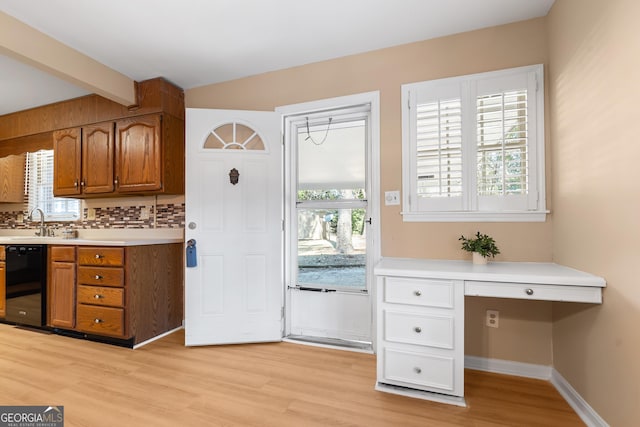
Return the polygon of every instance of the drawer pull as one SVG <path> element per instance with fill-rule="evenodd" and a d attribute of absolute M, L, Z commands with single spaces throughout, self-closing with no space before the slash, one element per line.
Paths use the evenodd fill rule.
<path fill-rule="evenodd" d="M 103 278 L 103 276 L 99 275 L 95 275 L 95 279 L 98 280 L 104 279 Z"/>
<path fill-rule="evenodd" d="M 529 288 L 525 290 L 525 293 L 530 296 L 534 294 L 534 293 L 533 289 Z"/>
<path fill-rule="evenodd" d="M 99 259 L 103 258 L 103 255 L 97 254 L 95 255 L 95 259 Z"/>
<path fill-rule="evenodd" d="M 105 322 L 102 319 L 96 318 L 95 317 L 94 322 L 95 324 L 99 324 Z"/>
<path fill-rule="evenodd" d="M 422 293 L 420 290 L 416 290 L 415 292 L 414 290 L 414 294 L 419 297 L 420 295 L 421 297 Z"/>
<path fill-rule="evenodd" d="M 104 298 L 104 296 L 99 294 L 95 294 L 94 297 L 94 299 L 100 299 Z"/>
<path fill-rule="evenodd" d="M 414 370 L 417 374 L 420 374 L 422 371 L 420 367 L 415 367 Z"/>
<path fill-rule="evenodd" d="M 414 330 L 416 333 L 420 333 L 422 332 L 422 328 L 420 327 L 415 327 Z"/>

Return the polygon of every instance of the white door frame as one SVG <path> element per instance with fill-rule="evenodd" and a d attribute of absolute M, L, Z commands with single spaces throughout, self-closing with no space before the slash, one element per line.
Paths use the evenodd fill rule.
<path fill-rule="evenodd" d="M 373 268 L 381 257 L 380 232 L 381 226 L 380 211 L 380 95 L 378 91 L 370 92 L 284 106 L 276 108 L 276 112 L 282 115 L 282 134 L 284 139 L 287 122 L 286 117 L 299 114 L 345 108 L 366 104 L 370 104 L 370 131 L 371 137 L 369 151 L 368 150 L 370 168 L 368 172 L 371 192 L 367 195 L 369 216 L 374 219 L 374 223 L 366 231 L 371 234 L 367 252 L 368 258 L 367 281 L 370 285 L 369 299 L 372 306 L 371 338 L 374 350 L 376 346 L 376 323 L 374 306 L 375 302 L 375 283 L 373 275 Z M 294 175 L 292 169 L 292 162 L 284 160 L 285 183 L 284 198 L 285 225 L 285 240 L 290 241 L 290 230 L 295 218 L 291 218 L 293 211 L 290 180 Z M 285 288 L 291 285 L 291 269 L 289 265 L 292 255 L 291 251 L 292 243 L 285 245 L 284 259 L 286 268 L 284 270 L 284 284 Z M 285 292 L 285 336 L 289 335 L 291 330 L 291 298 L 289 292 Z M 285 153 L 285 159 L 289 158 Z"/>

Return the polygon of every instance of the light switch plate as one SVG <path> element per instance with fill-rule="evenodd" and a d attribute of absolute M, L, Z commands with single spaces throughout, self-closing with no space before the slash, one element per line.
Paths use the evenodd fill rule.
<path fill-rule="evenodd" d="M 400 191 L 386 191 L 385 194 L 385 206 L 399 205 L 400 203 Z"/>
<path fill-rule="evenodd" d="M 96 218 L 96 212 L 95 208 L 88 208 L 87 211 L 87 220 L 95 220 Z"/>
<path fill-rule="evenodd" d="M 144 205 L 140 210 L 140 219 L 143 220 L 149 219 L 150 211 L 149 213 L 150 209 L 148 207 L 144 207 Z"/>

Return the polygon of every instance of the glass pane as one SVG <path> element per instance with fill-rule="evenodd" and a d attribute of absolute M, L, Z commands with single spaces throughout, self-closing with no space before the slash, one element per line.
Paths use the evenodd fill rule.
<path fill-rule="evenodd" d="M 298 209 L 298 285 L 302 287 L 311 287 L 335 289 L 346 289 L 361 290 L 366 288 L 366 246 L 365 225 L 366 213 L 365 209 Z"/>
<path fill-rule="evenodd" d="M 348 122 L 332 123 L 328 121 L 320 125 L 298 127 L 298 189 L 317 193 L 340 194 L 343 189 L 352 193 L 345 193 L 340 197 L 344 199 L 347 194 L 359 194 L 359 190 L 364 192 L 366 171 L 365 152 L 367 134 L 365 120 L 356 120 Z"/>

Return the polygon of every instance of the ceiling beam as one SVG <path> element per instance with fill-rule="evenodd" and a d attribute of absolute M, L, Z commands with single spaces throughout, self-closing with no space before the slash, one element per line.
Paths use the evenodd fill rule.
<path fill-rule="evenodd" d="M 0 11 L 0 54 L 4 54 L 106 98 L 126 106 L 137 104 L 135 82 L 126 76 L 81 53 L 12 17 Z"/>

